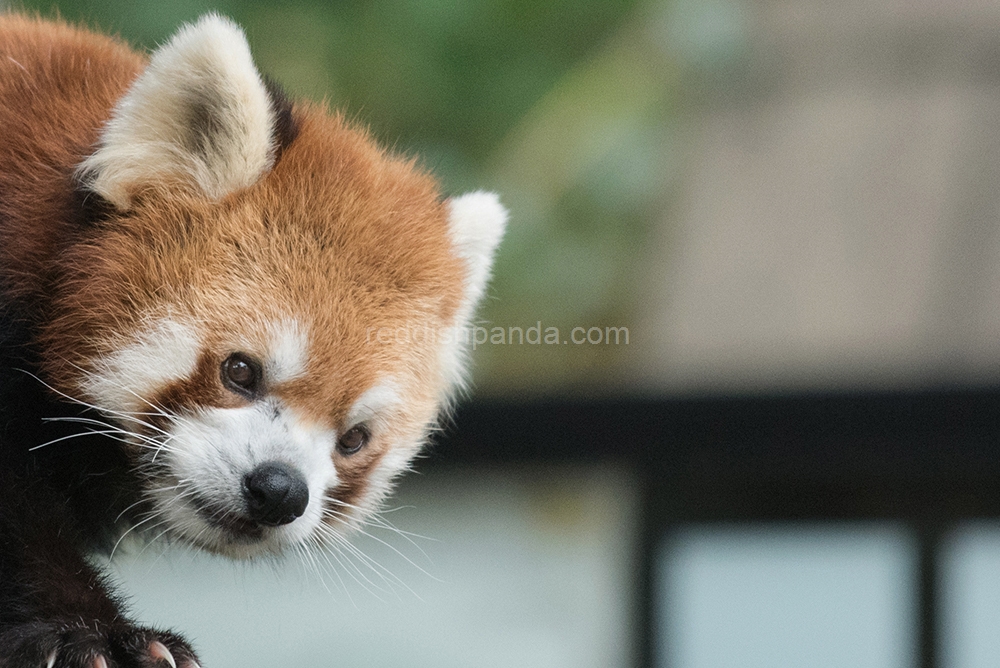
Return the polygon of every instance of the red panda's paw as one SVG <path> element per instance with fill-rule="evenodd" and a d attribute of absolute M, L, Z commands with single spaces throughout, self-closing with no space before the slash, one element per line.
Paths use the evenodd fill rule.
<path fill-rule="evenodd" d="M 175 634 L 149 629 L 127 627 L 111 634 L 112 658 L 124 667 L 134 665 L 138 668 L 201 668 L 194 652 L 184 640 Z"/>
<path fill-rule="evenodd" d="M 0 654 L 0 665 L 4 668 L 201 668 L 194 653 L 185 641 L 173 634 L 129 626 L 116 627 L 108 632 L 81 625 L 35 623 L 23 625 L 2 635 L 2 641 L 12 641 L 13 651 L 8 654 Z"/>

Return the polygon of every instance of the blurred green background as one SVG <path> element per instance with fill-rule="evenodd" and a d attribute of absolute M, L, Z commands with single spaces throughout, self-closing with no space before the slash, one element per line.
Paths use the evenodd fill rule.
<path fill-rule="evenodd" d="M 665 52 L 648 35 L 650 11 L 635 0 L 393 0 L 330 2 L 303 0 L 256 3 L 230 0 L 165 2 L 20 0 L 20 6 L 117 33 L 133 44 L 152 50 L 181 24 L 214 9 L 244 26 L 261 70 L 282 83 L 293 96 L 326 101 L 368 127 L 385 144 L 419 159 L 439 177 L 447 195 L 477 189 L 496 190 L 511 211 L 511 225 L 496 265 L 495 280 L 480 314 L 483 326 L 558 327 L 565 342 L 573 327 L 627 326 L 637 303 L 637 254 L 666 198 L 673 69 Z M 622 377 L 618 370 L 628 345 L 561 345 L 484 345 L 474 354 L 476 393 L 586 391 Z"/>

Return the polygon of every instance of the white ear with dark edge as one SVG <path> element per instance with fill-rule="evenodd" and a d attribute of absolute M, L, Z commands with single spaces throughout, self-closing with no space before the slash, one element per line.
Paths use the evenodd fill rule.
<path fill-rule="evenodd" d="M 133 192 L 147 186 L 182 187 L 215 200 L 257 181 L 273 164 L 276 151 L 274 136 L 275 115 L 266 87 L 253 62 L 243 31 L 229 19 L 210 13 L 194 23 L 182 27 L 168 43 L 153 52 L 149 65 L 114 108 L 113 117 L 104 128 L 97 151 L 82 162 L 77 172 L 84 184 L 123 211 L 130 207 Z"/>
<path fill-rule="evenodd" d="M 506 225 L 508 214 L 495 193 L 476 191 L 449 200 L 449 230 L 456 253 L 465 261 L 468 270 L 464 301 L 458 317 L 458 325 L 463 326 L 468 322 L 483 294 L 491 273 L 494 254 L 502 238 Z"/>

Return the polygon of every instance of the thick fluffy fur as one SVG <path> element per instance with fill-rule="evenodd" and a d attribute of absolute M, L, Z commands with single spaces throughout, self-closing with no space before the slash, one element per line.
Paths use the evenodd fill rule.
<path fill-rule="evenodd" d="M 371 513 L 421 446 L 443 403 L 462 378 L 464 328 L 482 294 L 507 215 L 494 195 L 482 192 L 442 201 L 433 178 L 377 147 L 364 131 L 312 104 L 291 104 L 257 72 L 240 28 L 213 14 L 182 30 L 148 59 L 114 40 L 65 25 L 13 15 L 0 15 L 0 476 L 0 667 L 197 665 L 194 653 L 179 636 L 134 626 L 83 554 L 112 548 L 125 532 L 170 539 L 241 559 L 279 553 L 328 538 Z"/>

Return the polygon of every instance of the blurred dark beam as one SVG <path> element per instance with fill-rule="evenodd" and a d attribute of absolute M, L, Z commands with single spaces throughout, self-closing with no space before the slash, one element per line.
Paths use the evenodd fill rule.
<path fill-rule="evenodd" d="M 1000 515 L 1000 388 L 894 393 L 685 399 L 482 401 L 462 406 L 421 466 L 520 465 L 527 463 L 604 462 L 633 465 L 652 478 L 660 507 L 672 520 L 737 520 L 824 517 L 910 517 L 931 511 L 947 515 Z"/>

